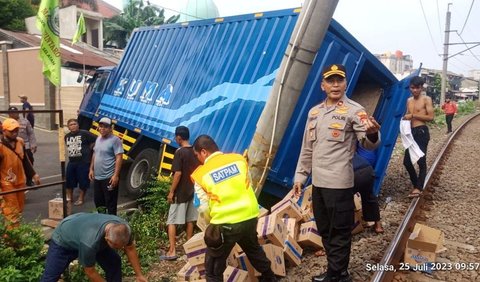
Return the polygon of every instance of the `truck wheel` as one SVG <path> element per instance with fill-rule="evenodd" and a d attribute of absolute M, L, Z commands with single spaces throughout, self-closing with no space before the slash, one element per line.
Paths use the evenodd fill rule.
<path fill-rule="evenodd" d="M 126 181 L 126 190 L 129 195 L 137 197 L 141 195 L 145 187 L 147 182 L 150 178 L 155 169 L 158 169 L 159 159 L 159 154 L 157 150 L 151 149 L 150 148 L 142 151 L 137 155 L 133 162 L 130 166 L 128 170 Z"/>

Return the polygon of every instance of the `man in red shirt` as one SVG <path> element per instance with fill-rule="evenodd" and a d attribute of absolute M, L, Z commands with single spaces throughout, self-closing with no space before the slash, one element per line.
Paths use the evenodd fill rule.
<path fill-rule="evenodd" d="M 456 103 L 450 100 L 450 98 L 446 98 L 445 102 L 441 107 L 445 114 L 446 119 L 447 127 L 448 128 L 447 133 L 451 133 L 452 131 L 452 121 L 457 112 L 457 107 Z"/>

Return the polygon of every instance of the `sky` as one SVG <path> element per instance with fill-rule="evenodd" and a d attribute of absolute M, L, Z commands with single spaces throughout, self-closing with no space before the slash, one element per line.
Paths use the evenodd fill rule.
<path fill-rule="evenodd" d="M 412 55 L 414 69 L 423 63 L 423 68 L 442 69 L 444 48 L 445 26 L 447 7 L 449 7 L 451 13 L 450 36 L 450 43 L 463 43 L 449 46 L 449 56 L 459 53 L 448 60 L 448 70 L 457 73 L 468 75 L 468 71 L 474 69 L 480 69 L 480 45 L 468 51 L 462 52 L 475 44 L 464 45 L 463 42 L 475 42 L 480 43 L 480 1 L 470 0 L 339 0 L 333 17 L 372 53 L 378 54 L 400 50 L 406 55 Z M 213 0 L 218 8 L 221 17 L 235 15 L 303 6 L 305 0 Z M 187 0 L 148 0 L 153 4 L 165 8 L 167 16 L 177 14 L 173 11 L 180 11 L 185 7 Z M 119 8 L 122 8 L 122 0 L 103 0 Z"/>

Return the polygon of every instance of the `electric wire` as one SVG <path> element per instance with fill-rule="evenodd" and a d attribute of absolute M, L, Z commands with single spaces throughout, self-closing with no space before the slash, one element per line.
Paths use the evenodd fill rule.
<path fill-rule="evenodd" d="M 431 40 L 434 48 L 437 54 L 441 53 L 437 49 L 435 41 L 432 34 L 425 12 L 422 1 L 423 0 L 419 0 L 423 16 L 429 33 L 430 37 Z"/>
<path fill-rule="evenodd" d="M 468 48 L 470 47 L 465 41 L 461 35 L 462 34 L 457 32 L 459 31 L 456 31 L 457 34 L 465 46 Z M 469 53 L 471 53 L 476 60 L 480 62 L 480 59 L 473 53 L 471 49 L 468 49 Z"/>
<path fill-rule="evenodd" d="M 438 0 L 436 0 L 437 13 L 437 17 L 439 32 L 440 37 L 438 38 L 442 38 L 442 32 L 441 23 L 440 16 L 439 5 Z"/>
<path fill-rule="evenodd" d="M 460 32 L 460 34 L 462 34 L 469 18 L 472 8 L 473 8 L 474 0 L 472 0 L 468 13 L 462 28 Z"/>
<path fill-rule="evenodd" d="M 164 9 L 164 10 L 168 10 L 172 12 L 187 16 L 195 18 L 201 20 L 202 20 L 207 18 L 200 17 L 183 12 L 173 9 L 165 7 L 161 5 L 155 4 L 157 3 L 152 3 L 148 1 L 147 0 L 147 4 L 153 6 Z"/>

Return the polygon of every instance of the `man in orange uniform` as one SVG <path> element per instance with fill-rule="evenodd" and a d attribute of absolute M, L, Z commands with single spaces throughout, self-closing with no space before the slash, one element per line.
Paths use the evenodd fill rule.
<path fill-rule="evenodd" d="M 444 111 L 446 119 L 447 127 L 447 134 L 452 132 L 452 121 L 457 112 L 457 107 L 456 103 L 450 100 L 450 98 L 446 98 L 445 102 L 442 106 L 442 110 Z"/>
<path fill-rule="evenodd" d="M 24 151 L 24 140 L 18 137 L 19 128 L 19 124 L 15 119 L 9 118 L 2 123 L 3 131 L 3 136 L 0 143 L 0 185 L 3 192 L 15 190 L 26 186 L 26 176 L 32 177 L 33 181 L 36 185 L 40 184 L 40 179 L 38 174 L 34 170 Z M 11 223 L 11 227 L 19 226 L 20 216 L 24 208 L 25 192 L 20 192 L 3 195 L 3 200 L 1 203 L 2 212 L 7 221 Z"/>

